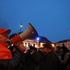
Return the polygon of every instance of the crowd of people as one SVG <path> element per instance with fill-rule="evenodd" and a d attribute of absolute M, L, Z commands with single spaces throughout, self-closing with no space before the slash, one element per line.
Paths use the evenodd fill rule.
<path fill-rule="evenodd" d="M 17 48 L 14 46 L 10 47 L 11 51 L 13 51 L 11 50 L 15 48 L 16 50 L 13 54 L 12 52 L 13 58 L 13 59 L 9 61 L 8 60 L 4 61 L 1 61 L 0 64 L 0 69 L 5 70 L 70 70 L 70 52 L 64 45 L 64 43 L 62 47 L 58 47 L 57 50 L 52 52 L 52 51 L 45 53 L 42 51 L 44 49 L 37 49 L 33 46 L 29 45 L 29 49 L 30 48 L 26 53 L 21 53 L 21 51 Z M 48 48 L 47 46 L 46 48 Z M 51 49 L 50 47 L 49 49 Z"/>

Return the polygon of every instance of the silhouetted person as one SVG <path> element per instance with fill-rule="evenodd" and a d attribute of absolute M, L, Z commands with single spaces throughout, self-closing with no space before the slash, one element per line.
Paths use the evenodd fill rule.
<path fill-rule="evenodd" d="M 46 54 L 40 67 L 40 70 L 60 70 L 60 62 L 58 58 L 55 53 L 50 53 Z"/>
<path fill-rule="evenodd" d="M 60 61 L 61 66 L 61 70 L 65 70 L 67 61 L 68 59 L 68 55 L 67 55 L 69 51 L 64 44 L 60 47 L 59 45 L 56 52 L 56 53 Z"/>

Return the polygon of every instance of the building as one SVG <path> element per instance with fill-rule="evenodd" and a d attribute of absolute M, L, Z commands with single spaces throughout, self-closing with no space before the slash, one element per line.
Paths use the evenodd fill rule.
<path fill-rule="evenodd" d="M 68 40 L 64 40 L 53 43 L 55 44 L 55 47 L 62 47 L 64 43 L 65 47 L 67 47 L 70 51 L 70 39 L 66 39 Z"/>

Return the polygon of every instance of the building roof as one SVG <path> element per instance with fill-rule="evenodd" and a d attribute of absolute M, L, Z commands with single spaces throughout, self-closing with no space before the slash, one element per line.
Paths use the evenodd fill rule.
<path fill-rule="evenodd" d="M 65 39 L 67 40 L 62 40 L 57 42 L 57 43 L 61 43 L 70 41 L 70 39 Z"/>

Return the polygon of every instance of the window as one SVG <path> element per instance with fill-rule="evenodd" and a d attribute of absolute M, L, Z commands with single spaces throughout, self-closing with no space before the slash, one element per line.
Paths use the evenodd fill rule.
<path fill-rule="evenodd" d="M 44 47 L 45 43 L 40 43 L 40 48 L 46 47 L 45 46 Z"/>

